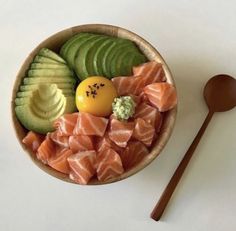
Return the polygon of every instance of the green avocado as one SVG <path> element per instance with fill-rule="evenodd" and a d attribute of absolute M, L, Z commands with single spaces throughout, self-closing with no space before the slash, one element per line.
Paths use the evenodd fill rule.
<path fill-rule="evenodd" d="M 33 95 L 33 90 L 28 90 L 30 91 L 21 91 L 17 92 L 16 97 L 19 98 L 25 97 L 29 97 Z M 61 89 L 63 94 L 66 96 L 71 96 L 75 95 L 75 91 L 72 89 Z M 30 84 L 29 86 L 31 86 Z"/>
<path fill-rule="evenodd" d="M 57 64 L 62 64 L 62 63 L 50 58 L 38 55 L 36 55 L 33 61 L 35 63 L 42 63 Z"/>
<path fill-rule="evenodd" d="M 57 54 L 51 50 L 50 50 L 47 48 L 41 48 L 41 49 L 38 54 L 38 55 L 48 58 L 52 59 L 60 63 L 66 64 L 65 60 L 62 58 Z"/>
<path fill-rule="evenodd" d="M 88 50 L 87 55 L 85 58 L 85 64 L 88 74 L 88 76 L 92 76 L 96 75 L 97 72 L 95 71 L 94 66 L 95 55 L 98 50 L 102 45 L 108 41 L 110 41 L 110 38 L 108 37 L 105 37 L 101 38 L 102 39 L 96 41 L 90 49 Z"/>
<path fill-rule="evenodd" d="M 76 110 L 74 96 L 70 96 L 66 97 L 61 90 L 57 88 L 57 85 L 53 84 L 44 84 L 34 91 L 31 96 L 22 98 L 16 98 L 21 100 L 25 102 L 19 105 L 21 106 L 16 106 L 15 110 L 17 117 L 23 125 L 25 127 L 29 130 L 31 130 L 39 133 L 44 134 L 53 130 L 53 123 L 57 118 L 66 113 L 71 113 Z"/>
<path fill-rule="evenodd" d="M 60 69 L 54 68 L 56 69 L 30 69 L 28 72 L 28 76 L 31 77 L 39 77 L 43 76 L 54 77 L 69 77 L 67 76 L 73 77 L 74 75 L 72 71 L 70 70 L 68 69 L 70 68 L 64 69 Z"/>
<path fill-rule="evenodd" d="M 84 37 L 86 37 L 90 34 L 88 33 L 80 33 L 78 34 L 77 34 L 72 37 L 66 41 L 63 45 L 60 50 L 60 55 L 64 58 L 66 58 L 66 55 L 68 50 L 72 43 L 74 43 L 74 41 L 82 39 Z"/>
<path fill-rule="evenodd" d="M 135 53 L 131 52 L 133 53 L 127 53 L 127 54 L 123 59 L 120 65 L 118 68 L 120 68 L 120 74 L 121 76 L 125 76 L 132 75 L 132 69 L 133 67 L 138 65 L 147 61 L 146 57 L 140 53 Z"/>
<path fill-rule="evenodd" d="M 26 85 L 35 84 L 40 84 L 45 83 L 43 84 L 52 83 L 70 83 L 75 84 L 76 82 L 76 80 L 70 77 L 26 77 L 23 79 L 23 83 Z"/>
<path fill-rule="evenodd" d="M 106 53 L 105 53 L 103 58 L 102 60 L 102 64 L 103 74 L 108 78 L 112 78 L 111 74 L 110 73 L 110 65 L 111 61 L 116 53 L 123 47 L 126 47 L 128 45 L 133 46 L 133 44 L 130 40 L 122 39 L 116 39 L 116 40 L 115 44 L 113 44 L 108 48 Z"/>
<path fill-rule="evenodd" d="M 123 50 L 128 48 L 129 47 L 133 47 L 131 48 L 135 49 L 135 46 L 131 41 L 127 40 L 122 41 L 121 39 L 121 42 L 117 43 L 109 53 L 106 59 L 105 64 L 105 69 L 106 77 L 110 78 L 110 80 L 113 76 L 112 77 L 110 69 L 111 67 L 111 63 L 112 61 L 120 50 L 122 49 Z"/>
<path fill-rule="evenodd" d="M 94 55 L 93 62 L 93 64 L 95 75 L 101 76 L 105 76 L 104 75 L 102 68 L 102 60 L 108 48 L 115 44 L 115 39 L 111 37 L 103 42 L 97 49 Z"/>
<path fill-rule="evenodd" d="M 90 34 L 85 34 L 87 35 L 78 38 L 71 43 L 68 47 L 67 52 L 66 52 L 64 57 L 68 64 L 70 68 L 74 69 L 75 65 L 74 60 L 76 55 L 80 49 L 81 46 L 85 43 L 89 41 L 95 37 L 99 36 L 98 35 Z"/>
<path fill-rule="evenodd" d="M 88 40 L 83 44 L 81 45 L 79 50 L 77 52 L 74 61 L 75 67 L 74 65 L 75 71 L 77 75 L 80 79 L 81 80 L 83 80 L 89 76 L 89 75 L 88 71 L 86 67 L 86 63 L 87 55 L 89 51 L 98 41 L 103 40 L 104 40 L 105 36 L 94 36 L 92 39 Z"/>
<path fill-rule="evenodd" d="M 109 75 L 113 77 L 120 76 L 121 74 L 122 64 L 121 66 L 122 61 L 127 54 L 128 52 L 128 55 L 134 53 L 139 53 L 139 51 L 136 46 L 128 44 L 125 46 L 124 46 L 117 51 L 110 63 L 110 70 Z"/>
<path fill-rule="evenodd" d="M 64 64 L 60 64 L 46 63 L 33 63 L 30 65 L 30 69 L 63 69 L 68 70 L 68 66 Z"/>
<path fill-rule="evenodd" d="M 37 89 L 39 86 L 39 84 L 33 84 L 29 85 L 21 85 L 19 89 L 19 90 L 23 92 L 26 91 L 31 91 Z M 58 88 L 63 90 L 65 89 L 70 90 L 70 89 L 74 90 L 74 84 L 72 83 L 54 83 L 56 84 Z"/>

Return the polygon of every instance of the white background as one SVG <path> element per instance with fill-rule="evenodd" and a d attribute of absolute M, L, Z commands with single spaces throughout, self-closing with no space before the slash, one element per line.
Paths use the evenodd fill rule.
<path fill-rule="evenodd" d="M 102 230 L 118 231 L 122 230 L 139 231 L 143 230 L 188 231 L 196 230 L 207 231 L 211 230 L 222 231 L 235 230 L 236 224 L 236 110 L 217 114 L 213 118 L 165 213 L 160 222 L 155 222 L 148 217 L 151 211 L 208 112 L 202 97 L 203 86 L 210 77 L 218 73 L 227 73 L 236 77 L 236 1 L 216 1 L 212 0 L 198 1 L 181 0 L 177 1 L 126 0 L 112 1 L 107 0 L 95 1 L 88 0 L 66 1 L 26 1 L 0 0 L 0 104 L 1 111 L 0 130 L 0 231 L 31 230 L 39 231 L 50 230 Z M 117 25 L 131 30 L 144 37 L 158 49 L 168 63 L 176 81 L 179 98 L 179 106 L 177 122 L 172 136 L 161 155 L 149 166 L 139 173 L 124 181 L 106 186 L 84 187 L 63 182 L 48 175 L 35 166 L 25 154 L 16 140 L 10 117 L 10 103 L 12 87 L 16 74 L 25 58 L 36 45 L 52 34 L 68 27 L 88 23 L 104 23 Z"/>

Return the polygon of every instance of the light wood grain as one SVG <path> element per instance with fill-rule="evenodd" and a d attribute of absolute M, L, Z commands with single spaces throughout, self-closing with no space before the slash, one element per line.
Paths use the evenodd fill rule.
<path fill-rule="evenodd" d="M 19 87 L 24 76 L 28 68 L 34 57 L 42 47 L 46 47 L 58 52 L 62 44 L 71 37 L 76 34 L 80 32 L 91 32 L 119 37 L 129 39 L 135 42 L 140 49 L 146 56 L 150 60 L 154 60 L 158 62 L 162 63 L 165 73 L 168 82 L 175 85 L 174 80 L 170 71 L 167 65 L 162 57 L 156 49 L 152 45 L 142 38 L 136 34 L 132 32 L 122 28 L 116 26 L 99 24 L 87 24 L 73 27 L 59 32 L 53 35 L 45 40 L 36 47 L 29 55 L 26 59 L 19 71 L 16 78 L 13 88 L 11 106 L 12 115 L 12 119 L 16 134 L 17 139 L 26 153 L 37 166 L 44 171 L 49 174 L 59 179 L 69 182 L 75 183 L 69 179 L 68 176 L 57 171 L 44 164 L 36 158 L 35 154 L 26 148 L 21 142 L 25 135 L 27 131 L 21 125 L 17 119 L 15 115 L 14 106 L 14 100 Z M 141 162 L 133 168 L 118 177 L 104 183 L 98 181 L 94 179 L 88 184 L 95 185 L 115 182 L 126 178 L 136 173 L 147 166 L 149 164 L 158 156 L 166 144 L 172 132 L 174 126 L 177 110 L 177 106 L 175 108 L 167 112 L 165 115 L 164 121 L 159 135 L 157 140 L 149 155 Z"/>

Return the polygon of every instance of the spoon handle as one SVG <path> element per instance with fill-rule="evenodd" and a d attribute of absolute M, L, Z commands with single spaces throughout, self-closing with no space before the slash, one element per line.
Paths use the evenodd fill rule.
<path fill-rule="evenodd" d="M 159 200 L 152 212 L 151 214 L 151 218 L 157 221 L 160 219 L 172 195 L 174 191 L 190 160 L 198 144 L 208 125 L 214 113 L 215 112 L 210 111 L 209 112 L 205 120 L 195 138 L 184 156 L 171 179 L 166 187 Z"/>

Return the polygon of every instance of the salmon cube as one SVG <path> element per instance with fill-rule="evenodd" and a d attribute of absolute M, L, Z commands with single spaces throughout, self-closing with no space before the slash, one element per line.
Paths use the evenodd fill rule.
<path fill-rule="evenodd" d="M 68 160 L 67 158 L 71 171 L 69 177 L 74 181 L 80 184 L 87 184 L 92 177 L 93 177 L 96 172 L 96 153 L 94 150 L 90 150 L 90 151 L 79 152 L 68 157 Z"/>
<path fill-rule="evenodd" d="M 80 112 L 78 118 L 76 125 L 74 129 L 74 135 L 93 135 L 102 137 L 104 134 L 108 124 L 108 119 L 102 117 L 98 117 L 84 112 Z"/>
<path fill-rule="evenodd" d="M 124 122 L 114 119 L 112 119 L 110 123 L 110 128 L 108 134 L 109 138 L 117 145 L 121 147 L 126 147 L 127 143 L 130 139 L 133 133 L 134 127 L 134 122 Z"/>
<path fill-rule="evenodd" d="M 120 155 L 124 169 L 127 170 L 131 169 L 133 167 L 143 160 L 143 158 L 147 156 L 149 152 L 148 153 L 148 149 L 145 146 L 145 145 L 138 141 L 130 141 L 127 146 L 124 152 L 121 154 Z"/>
<path fill-rule="evenodd" d="M 97 174 L 98 180 L 104 182 L 112 179 L 122 174 L 124 171 L 120 157 L 113 149 L 107 149 L 103 151 L 99 153 L 98 152 L 97 163 Z"/>
<path fill-rule="evenodd" d="M 152 143 L 155 132 L 155 128 L 147 122 L 144 120 L 140 118 L 139 118 L 135 120 L 135 126 L 134 130 L 133 137 L 134 138 L 143 143 L 147 146 L 150 146 Z"/>
<path fill-rule="evenodd" d="M 22 141 L 26 146 L 28 148 L 34 152 L 36 152 L 38 149 L 40 145 L 43 141 L 45 138 L 45 136 L 38 134 L 32 131 L 29 131 Z"/>

